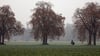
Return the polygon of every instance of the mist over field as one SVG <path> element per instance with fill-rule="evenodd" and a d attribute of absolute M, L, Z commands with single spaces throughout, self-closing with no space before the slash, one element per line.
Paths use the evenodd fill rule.
<path fill-rule="evenodd" d="M 74 28 L 73 24 L 67 24 L 67 26 L 65 28 L 65 35 L 60 37 L 60 39 L 58 40 L 62 41 L 69 41 L 73 40 L 77 41 L 77 36 L 75 32 L 74 30 L 73 32 Z M 11 41 L 35 41 L 34 38 L 34 37 L 31 33 L 31 29 L 27 28 L 26 29 L 24 33 L 24 34 L 16 36 L 12 36 L 10 40 Z M 57 42 L 57 39 L 55 39 L 56 40 Z"/>
<path fill-rule="evenodd" d="M 53 5 L 53 10 L 59 14 L 59 13 L 63 13 L 61 14 L 66 17 L 65 24 L 66 28 L 65 26 L 65 36 L 63 36 L 58 40 L 63 41 L 72 41 L 70 40 L 78 41 L 77 37 L 77 33 L 78 32 L 74 31 L 74 27 L 72 19 L 72 17 L 76 9 L 76 8 L 80 8 L 84 6 L 86 4 L 84 3 L 91 2 L 98 2 L 99 4 L 100 1 L 98 0 L 76 0 L 78 1 L 74 0 L 76 1 L 70 0 L 58 0 L 60 1 L 56 0 L 43 0 L 46 1 L 51 2 L 54 6 Z M 30 34 L 31 30 L 32 29 L 27 28 L 27 24 L 31 18 L 31 14 L 33 14 L 31 12 L 33 11 L 31 11 L 34 7 L 35 9 L 35 3 L 39 1 L 43 1 L 41 0 L 0 0 L 1 4 L 0 2 L 0 6 L 5 5 L 10 5 L 12 9 L 15 13 L 15 18 L 16 16 L 17 20 L 21 21 L 22 23 L 26 28 L 26 29 L 23 35 L 17 36 L 12 36 L 10 40 L 11 41 L 33 41 L 34 39 L 32 35 Z M 63 6 L 67 5 L 66 6 L 66 7 Z"/>
<path fill-rule="evenodd" d="M 100 56 L 100 0 L 0 0 L 0 56 Z"/>

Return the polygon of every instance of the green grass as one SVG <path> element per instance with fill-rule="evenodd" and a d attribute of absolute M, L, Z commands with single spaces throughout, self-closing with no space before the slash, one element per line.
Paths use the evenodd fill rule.
<path fill-rule="evenodd" d="M 78 46 L 64 45 L 50 45 L 46 46 L 40 45 L 3 45 L 5 46 L 0 46 L 0 56 L 100 56 L 100 46 L 81 46 L 83 45 L 80 46 L 76 45 Z"/>

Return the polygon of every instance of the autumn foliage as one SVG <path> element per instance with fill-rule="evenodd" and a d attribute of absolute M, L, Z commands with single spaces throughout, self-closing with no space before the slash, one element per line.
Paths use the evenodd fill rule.
<path fill-rule="evenodd" d="M 79 39 L 82 40 L 88 40 L 88 45 L 91 45 L 92 38 L 93 40 L 93 44 L 96 45 L 96 42 L 97 36 L 100 36 L 99 33 L 100 35 L 100 29 L 99 31 L 100 27 L 100 5 L 96 3 L 90 2 L 92 3 L 87 3 L 86 6 L 80 9 L 80 8 L 77 9 L 74 15 L 75 19 L 74 17 L 75 22 L 74 22 L 76 26 L 77 31 L 78 29 Z M 88 38 L 85 37 L 89 36 L 88 37 Z"/>
<path fill-rule="evenodd" d="M 0 44 L 4 44 L 4 40 L 7 39 L 9 40 L 11 38 L 9 37 L 16 34 L 14 33 L 21 33 L 19 34 L 24 33 L 24 29 L 21 24 L 17 23 L 19 21 L 16 20 L 14 12 L 12 11 L 9 5 L 3 5 L 5 6 L 0 7 Z"/>
<path fill-rule="evenodd" d="M 49 38 L 53 39 L 60 38 L 58 37 L 64 34 L 64 23 L 65 17 L 62 17 L 62 15 L 56 14 L 52 9 L 52 5 L 50 3 L 42 1 L 41 1 L 37 3 L 36 4 L 37 8 L 34 9 L 34 11 L 32 15 L 32 20 L 29 22 L 31 23 L 33 27 L 32 28 L 32 32 L 34 35 L 34 37 L 36 40 L 41 39 L 42 40 L 44 45 L 48 44 L 47 43 L 47 39 Z"/>

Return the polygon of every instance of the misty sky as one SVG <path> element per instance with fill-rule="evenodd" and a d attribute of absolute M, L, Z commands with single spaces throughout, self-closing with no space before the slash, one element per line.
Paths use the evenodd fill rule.
<path fill-rule="evenodd" d="M 26 28 L 26 25 L 29 21 L 31 18 L 32 11 L 31 10 L 36 7 L 35 4 L 36 2 L 41 1 L 41 0 L 0 0 L 0 6 L 5 5 L 10 5 L 15 14 L 16 19 L 22 22 L 22 23 Z M 76 8 L 79 8 L 84 6 L 86 4 L 84 3 L 91 2 L 96 2 L 100 3 L 100 0 L 42 0 L 43 1 L 51 2 L 54 6 L 53 5 L 53 10 L 57 13 L 59 14 L 62 13 L 62 15 L 66 17 L 66 22 L 64 23 L 72 23 L 72 19 L 73 13 L 74 13 Z"/>

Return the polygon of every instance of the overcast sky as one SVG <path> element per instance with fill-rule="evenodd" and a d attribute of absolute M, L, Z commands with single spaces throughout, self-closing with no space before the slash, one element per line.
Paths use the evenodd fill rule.
<path fill-rule="evenodd" d="M 5 5 L 10 5 L 15 14 L 16 19 L 22 22 L 23 26 L 24 24 L 26 28 L 27 21 L 28 23 L 31 18 L 32 11 L 30 10 L 34 8 L 35 8 L 35 3 L 39 1 L 42 1 L 40 0 L 0 0 L 0 6 Z M 53 10 L 57 13 L 59 14 L 62 13 L 62 15 L 66 17 L 66 22 L 64 23 L 72 23 L 72 19 L 73 13 L 74 13 L 76 8 L 79 8 L 84 6 L 86 4 L 84 3 L 91 2 L 96 2 L 100 3 L 100 0 L 41 0 L 44 1 L 51 2 L 54 6 L 53 5 Z"/>

